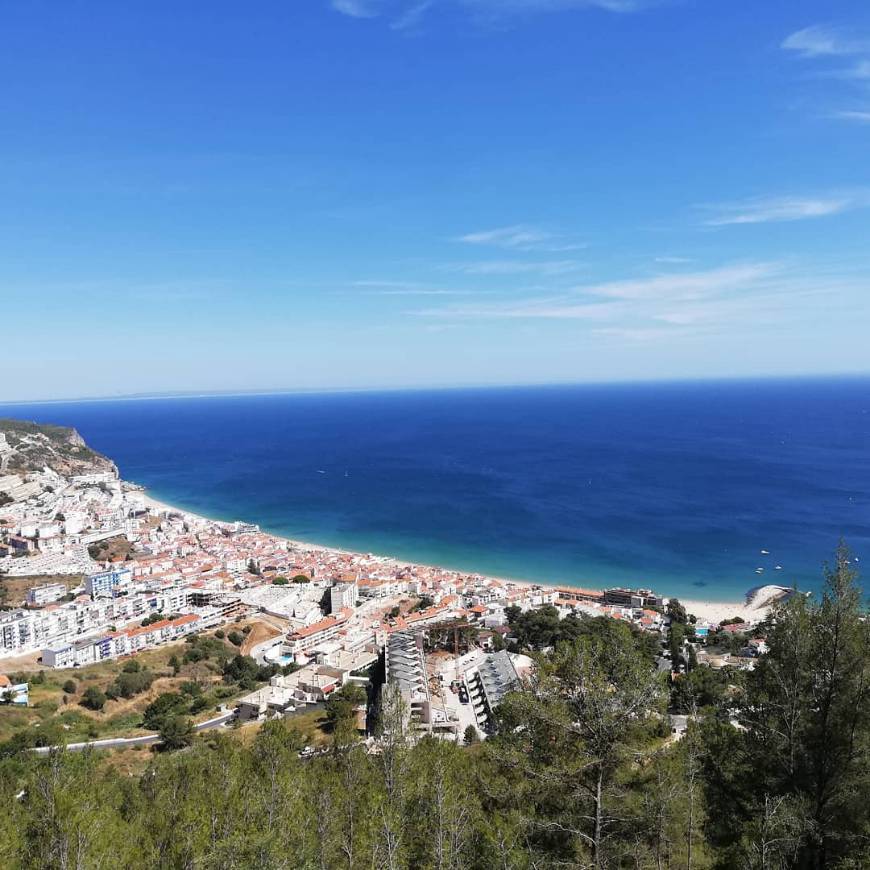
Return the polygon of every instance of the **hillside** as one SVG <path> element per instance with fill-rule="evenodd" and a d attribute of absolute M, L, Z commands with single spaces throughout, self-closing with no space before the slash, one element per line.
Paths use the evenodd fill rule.
<path fill-rule="evenodd" d="M 5 418 L 0 418 L 0 476 L 41 471 L 46 467 L 65 477 L 82 474 L 110 471 L 117 474 L 117 468 L 111 460 L 88 447 L 78 432 L 72 428 Z"/>

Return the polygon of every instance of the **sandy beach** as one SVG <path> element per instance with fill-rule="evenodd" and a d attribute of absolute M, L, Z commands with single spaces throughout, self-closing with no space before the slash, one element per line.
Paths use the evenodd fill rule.
<path fill-rule="evenodd" d="M 756 623 L 765 618 L 773 603 L 782 596 L 783 587 L 770 585 L 762 587 L 756 591 L 751 601 L 716 601 L 697 599 L 679 599 L 688 612 L 699 619 L 715 625 L 727 619 L 738 617 L 749 623 Z M 373 555 L 388 564 L 399 566 L 424 564 L 410 562 L 386 555 L 357 553 L 347 550 L 289 538 L 268 532 L 275 539 L 303 549 L 326 553 L 337 553 L 349 555 Z M 227 522 L 203 516 L 156 499 L 143 490 L 142 495 L 146 506 L 157 511 L 167 511 L 213 522 Z M 485 579 L 527 587 L 546 585 L 565 587 L 571 584 L 543 584 L 510 578 L 484 576 Z M 427 565 L 427 567 L 459 574 L 474 574 L 477 572 L 466 572 Z M 666 591 L 656 590 L 668 601 Z"/>
<path fill-rule="evenodd" d="M 687 612 L 712 624 L 717 624 L 727 619 L 738 617 L 749 623 L 754 623 L 764 619 L 774 603 L 782 597 L 783 593 L 782 587 L 774 586 L 767 586 L 761 588 L 750 603 L 742 602 L 716 602 L 697 600 L 680 599 Z"/>

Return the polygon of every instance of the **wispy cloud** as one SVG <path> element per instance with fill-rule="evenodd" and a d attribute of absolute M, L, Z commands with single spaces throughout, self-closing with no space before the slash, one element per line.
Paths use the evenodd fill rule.
<path fill-rule="evenodd" d="M 445 267 L 450 271 L 460 272 L 469 275 L 488 276 L 500 276 L 536 274 L 550 276 L 565 275 L 583 268 L 583 264 L 573 260 L 555 260 L 539 261 L 521 260 L 487 260 L 474 262 L 455 264 Z"/>
<path fill-rule="evenodd" d="M 794 51 L 804 58 L 837 57 L 870 54 L 870 38 L 859 36 L 848 30 L 827 25 L 814 25 L 793 33 L 786 37 L 781 44 L 782 49 Z"/>
<path fill-rule="evenodd" d="M 409 33 L 419 29 L 427 12 L 434 4 L 436 0 L 418 0 L 403 11 L 391 22 L 390 27 L 394 30 Z"/>
<path fill-rule="evenodd" d="M 692 258 L 682 257 L 683 256 L 662 255 L 654 258 L 655 262 L 660 264 L 675 265 L 687 264 L 693 262 Z"/>
<path fill-rule="evenodd" d="M 623 309 L 622 304 L 611 302 L 573 302 L 564 297 L 550 297 L 550 298 L 527 300 L 517 303 L 501 303 L 486 305 L 458 305 L 415 311 L 411 313 L 420 316 L 453 319 L 541 319 L 606 320 L 620 313 Z"/>
<path fill-rule="evenodd" d="M 356 18 L 374 18 L 381 14 L 383 4 L 377 0 L 331 0 L 331 6 L 337 11 L 345 15 Z"/>
<path fill-rule="evenodd" d="M 780 264 L 758 262 L 732 265 L 702 271 L 660 274 L 639 278 L 576 286 L 560 294 L 481 305 L 456 304 L 412 312 L 420 316 L 454 319 L 543 319 L 611 322 L 612 328 L 647 329 L 652 325 L 661 330 L 662 325 L 683 326 L 711 321 L 722 317 L 735 300 L 757 293 L 769 294 L 781 270 Z"/>
<path fill-rule="evenodd" d="M 472 244 L 495 245 L 508 248 L 523 248 L 530 244 L 534 244 L 546 240 L 550 237 L 548 233 L 521 225 L 515 225 L 506 227 L 469 233 L 459 237 L 458 241 Z"/>
<path fill-rule="evenodd" d="M 468 289 L 444 288 L 410 282 L 387 280 L 367 280 L 352 281 L 352 286 L 374 295 L 391 296 L 452 296 L 469 295 L 478 292 Z"/>
<path fill-rule="evenodd" d="M 791 34 L 784 39 L 780 46 L 785 50 L 796 53 L 798 57 L 813 64 L 812 68 L 818 77 L 840 80 L 860 89 L 861 96 L 866 99 L 866 86 L 870 79 L 870 36 L 844 28 L 825 25 L 814 25 Z M 870 113 L 863 104 L 859 109 L 828 111 L 824 115 L 842 120 L 863 122 Z"/>
<path fill-rule="evenodd" d="M 573 251 L 585 248 L 585 244 L 570 239 L 564 235 L 523 224 L 509 226 L 473 232 L 460 236 L 456 240 L 464 243 L 483 246 L 494 246 L 499 248 L 530 252 L 532 251 L 554 253 Z"/>
<path fill-rule="evenodd" d="M 829 311 L 863 313 L 870 286 L 870 271 L 853 272 L 778 262 L 749 262 L 690 272 L 669 273 L 577 286 L 559 293 L 480 304 L 449 303 L 442 306 L 414 310 L 407 313 L 435 323 L 512 322 L 521 321 L 571 324 L 581 335 L 613 341 L 654 342 L 699 339 L 738 330 L 765 331 L 799 321 L 815 323 Z"/>
<path fill-rule="evenodd" d="M 698 334 L 693 330 L 677 330 L 667 327 L 604 327 L 593 330 L 594 335 L 632 342 L 654 342 L 666 340 L 671 342 L 677 336 L 689 337 Z"/>
<path fill-rule="evenodd" d="M 389 20 L 391 28 L 398 31 L 413 31 L 419 28 L 423 19 L 434 7 L 451 7 L 463 9 L 471 18 L 481 22 L 492 22 L 525 15 L 585 10 L 596 10 L 619 14 L 635 12 L 658 4 L 662 0 L 330 0 L 330 4 L 334 10 L 348 16 L 361 19 L 383 17 Z"/>
<path fill-rule="evenodd" d="M 616 13 L 624 13 L 635 12 L 653 5 L 653 0 L 458 0 L 461 4 L 475 11 L 504 16 L 508 14 L 564 11 L 568 10 L 595 9 Z"/>
<path fill-rule="evenodd" d="M 844 120 L 853 121 L 861 123 L 870 123 L 870 110 L 866 111 L 858 110 L 842 110 L 832 113 L 832 117 Z"/>
<path fill-rule="evenodd" d="M 676 302 L 689 301 L 707 298 L 723 292 L 739 290 L 755 284 L 762 279 L 775 273 L 779 267 L 772 263 L 750 263 L 733 265 L 716 269 L 686 273 L 672 273 L 632 280 L 617 281 L 576 288 L 574 292 L 636 302 L 646 300 Z"/>
<path fill-rule="evenodd" d="M 708 226 L 718 226 L 796 221 L 833 215 L 870 205 L 870 194 L 864 190 L 834 192 L 818 196 L 805 196 L 763 197 L 738 202 L 699 206 L 712 214 L 703 222 Z"/>

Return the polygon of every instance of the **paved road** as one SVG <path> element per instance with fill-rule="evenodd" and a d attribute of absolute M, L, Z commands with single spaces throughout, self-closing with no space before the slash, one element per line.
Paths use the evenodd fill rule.
<path fill-rule="evenodd" d="M 87 748 L 102 749 L 124 748 L 128 747 L 158 743 L 160 739 L 158 733 L 129 738 L 114 738 L 78 743 L 67 744 L 66 749 L 70 751 L 80 751 Z M 198 732 L 218 728 L 235 717 L 235 710 L 194 726 L 194 730 Z M 30 750 L 40 755 L 45 755 L 56 749 L 62 748 L 54 745 L 54 747 L 37 747 Z"/>
<path fill-rule="evenodd" d="M 284 640 L 283 635 L 275 638 L 271 638 L 256 645 L 252 648 L 249 654 L 260 665 L 268 664 L 265 658 L 265 654 L 272 649 L 282 644 Z"/>

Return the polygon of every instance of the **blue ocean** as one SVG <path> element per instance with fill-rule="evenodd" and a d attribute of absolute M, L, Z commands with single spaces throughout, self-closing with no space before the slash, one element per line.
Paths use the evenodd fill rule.
<path fill-rule="evenodd" d="M 256 522 L 266 530 L 303 540 L 455 568 L 553 584 L 642 584 L 668 594 L 728 601 L 767 581 L 818 589 L 822 566 L 842 535 L 860 558 L 870 547 L 870 380 L 856 378 L 349 393 L 183 398 L 0 406 L 0 415 L 75 426 L 92 446 L 116 460 L 125 478 L 145 485 L 155 497 L 216 518 Z"/>

